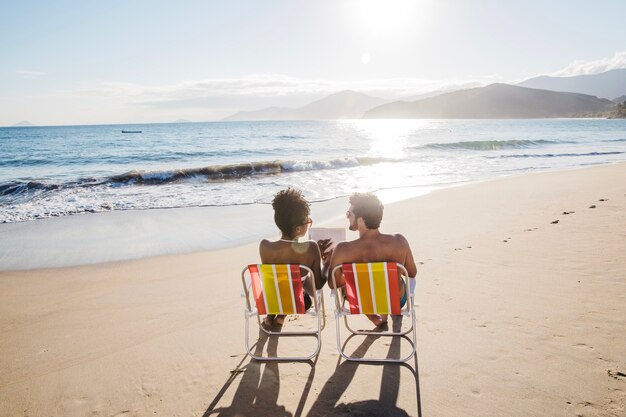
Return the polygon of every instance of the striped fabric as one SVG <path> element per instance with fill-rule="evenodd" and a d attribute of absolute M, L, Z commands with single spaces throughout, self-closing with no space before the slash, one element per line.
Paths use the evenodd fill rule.
<path fill-rule="evenodd" d="M 258 313 L 262 315 L 269 314 L 305 314 L 304 295 L 299 265 L 281 264 L 256 264 L 254 265 L 249 265 L 253 294 L 257 307 Z"/>
<path fill-rule="evenodd" d="M 351 314 L 401 314 L 399 287 L 399 277 L 396 262 L 378 262 L 374 263 L 351 263 L 341 265 L 346 284 L 346 296 Z"/>

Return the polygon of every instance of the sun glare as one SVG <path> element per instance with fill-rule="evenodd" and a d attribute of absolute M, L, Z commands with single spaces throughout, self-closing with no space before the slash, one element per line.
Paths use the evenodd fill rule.
<path fill-rule="evenodd" d="M 356 120 L 346 121 L 351 127 L 370 140 L 370 156 L 398 159 L 405 157 L 405 153 L 404 149 L 408 135 L 412 132 L 416 130 L 416 121 L 412 120 Z"/>
<path fill-rule="evenodd" d="M 353 2 L 353 14 L 356 19 L 370 34 L 375 36 L 382 35 L 393 35 L 402 34 L 416 23 L 416 19 L 420 10 L 423 9 L 424 2 L 415 0 L 393 0 L 389 1 L 369 0 L 360 0 Z"/>

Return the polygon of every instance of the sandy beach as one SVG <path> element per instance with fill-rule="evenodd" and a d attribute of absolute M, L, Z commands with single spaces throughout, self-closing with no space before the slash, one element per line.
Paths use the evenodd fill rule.
<path fill-rule="evenodd" d="M 192 253 L 123 260 L 88 265 L 0 272 L 0 416 L 315 416 L 338 415 L 371 416 L 625 416 L 626 405 L 626 163 L 566 171 L 519 175 L 447 189 L 386 205 L 382 232 L 402 232 L 408 239 L 419 264 L 417 289 L 417 357 L 403 365 L 352 364 L 338 358 L 329 292 L 326 287 L 327 322 L 320 355 L 315 362 L 266 364 L 252 361 L 244 354 L 244 323 L 240 273 L 244 265 L 258 261 L 257 242 L 206 251 L 196 243 L 180 250 Z M 120 226 L 101 221 L 112 216 L 83 215 L 44 223 L 37 221 L 1 229 L 3 253 L 0 259 L 19 258 L 37 268 L 37 256 L 68 259 L 63 241 L 48 240 L 43 246 L 22 236 L 35 236 L 40 223 L 50 237 L 64 232 L 84 241 L 84 251 L 107 251 L 108 241 L 101 235 L 77 232 L 90 227 L 105 234 Z M 210 225 L 192 222 L 210 211 L 191 215 L 185 210 L 160 210 L 161 221 L 146 225 L 155 242 L 168 242 L 167 229 L 182 227 L 171 219 L 180 219 L 189 234 L 211 235 Z M 382 340 L 373 336 L 349 342 L 348 350 L 383 356 L 408 349 L 405 341 Z M 262 338 L 257 347 L 271 353 L 307 350 L 309 341 L 279 341 Z M 249 225 L 255 235 L 272 235 L 257 215 L 247 224 L 245 206 L 233 224 L 233 236 L 241 236 Z M 327 206 L 318 226 L 346 227 L 343 204 L 335 204 L 337 215 L 331 217 Z M 303 326 L 309 318 L 287 321 L 285 328 Z M 30 252 L 29 247 L 49 247 L 50 253 Z M 142 213 L 110 213 L 123 219 Z M 158 256 L 158 247 L 146 252 Z"/>

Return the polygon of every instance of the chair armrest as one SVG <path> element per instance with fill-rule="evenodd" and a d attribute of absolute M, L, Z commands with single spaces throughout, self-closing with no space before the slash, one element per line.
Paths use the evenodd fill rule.
<path fill-rule="evenodd" d="M 251 278 L 248 276 L 245 277 L 245 282 L 246 288 L 249 291 L 251 287 Z M 246 294 L 244 290 L 241 290 L 240 296 L 242 297 L 240 298 L 246 298 Z"/>
<path fill-rule="evenodd" d="M 409 292 L 413 301 L 413 305 L 416 305 L 414 296 L 416 284 L 416 277 L 409 277 Z"/>

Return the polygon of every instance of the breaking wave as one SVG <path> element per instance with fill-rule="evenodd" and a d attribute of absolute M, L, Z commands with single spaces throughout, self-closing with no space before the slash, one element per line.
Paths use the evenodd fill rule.
<path fill-rule="evenodd" d="M 371 165 L 384 162 L 398 161 L 393 159 L 372 157 L 353 157 L 328 160 L 299 161 L 294 160 L 258 162 L 222 165 L 215 165 L 198 168 L 188 168 L 176 170 L 151 171 L 133 170 L 128 172 L 99 179 L 93 178 L 85 178 L 74 181 L 61 183 L 48 183 L 44 181 L 12 181 L 0 185 L 0 205 L 13 203 L 17 199 L 40 194 L 60 189 L 76 187 L 142 185 L 157 185 L 181 182 L 188 180 L 219 181 L 232 181 L 254 176 L 280 175 L 284 173 L 308 171 L 328 170 Z"/>
<path fill-rule="evenodd" d="M 432 143 L 416 147 L 417 148 L 452 150 L 460 150 L 458 149 L 468 150 L 487 151 L 509 149 L 521 149 L 537 147 L 556 144 L 575 143 L 570 141 L 535 140 L 505 140 L 503 141 L 495 140 L 489 141 L 466 141 L 447 143 Z"/>
<path fill-rule="evenodd" d="M 594 156 L 612 155 L 623 154 L 626 152 L 612 151 L 614 152 L 600 152 L 578 153 L 558 153 L 536 154 L 514 154 L 510 155 L 490 156 L 485 156 L 485 158 L 543 158 L 566 157 Z"/>

